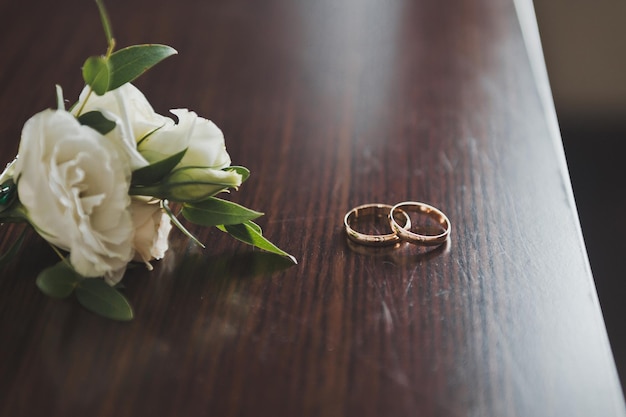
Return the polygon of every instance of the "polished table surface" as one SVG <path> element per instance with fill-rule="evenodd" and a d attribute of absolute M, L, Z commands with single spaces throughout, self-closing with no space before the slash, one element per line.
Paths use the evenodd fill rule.
<path fill-rule="evenodd" d="M 38 272 L 55 261 L 55 255 L 37 235 L 30 232 L 18 257 L 0 272 L 0 416 L 625 416 L 624 404 L 581 234 L 549 91 L 530 2 L 506 0 L 367 0 L 161 1 L 135 0 L 108 4 L 118 45 L 164 42 L 180 52 L 136 81 L 159 112 L 185 106 L 214 121 L 224 132 L 233 163 L 251 168 L 252 178 L 227 198 L 267 213 L 259 222 L 270 239 L 299 259 L 295 266 L 230 239 L 219 231 L 191 227 L 208 246 L 204 251 L 173 231 L 168 256 L 151 272 L 137 267 L 126 275 L 124 292 L 134 306 L 136 318 L 128 324 L 105 320 L 83 309 L 74 299 L 58 300 L 45 297 L 34 284 Z M 0 4 L 0 155 L 4 164 L 15 155 L 23 123 L 36 112 L 55 105 L 54 84 L 62 85 L 68 98 L 75 98 L 82 87 L 79 67 L 87 56 L 104 52 L 106 45 L 94 3 L 78 0 L 20 2 L 4 0 Z M 452 238 L 445 247 L 427 253 L 408 244 L 388 251 L 366 250 L 348 243 L 342 228 L 343 214 L 355 205 L 371 202 L 395 203 L 405 200 L 420 200 L 441 208 L 452 220 Z M 5 224 L 0 231 L 3 252 L 20 231 Z"/>

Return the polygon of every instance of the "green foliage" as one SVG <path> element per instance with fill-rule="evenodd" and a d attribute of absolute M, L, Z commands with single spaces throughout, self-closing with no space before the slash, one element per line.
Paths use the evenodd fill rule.
<path fill-rule="evenodd" d="M 188 203 L 183 205 L 182 214 L 185 218 L 193 223 L 204 226 L 211 226 L 240 224 L 259 217 L 264 214 L 247 208 L 238 204 L 214 197 L 208 198 L 210 199 L 195 203 Z"/>
<path fill-rule="evenodd" d="M 60 261 L 59 263 L 42 271 L 37 277 L 36 284 L 43 293 L 51 297 L 58 298 L 66 298 L 72 293 L 78 284 L 83 278 L 78 274 L 74 270 L 68 263 L 67 261 Z"/>
<path fill-rule="evenodd" d="M 176 215 L 172 211 L 169 206 L 167 200 L 162 200 L 162 206 L 166 213 L 169 217 L 174 225 L 184 234 L 196 244 L 201 247 L 205 249 L 205 245 L 200 242 L 192 233 L 190 233 L 178 219 Z"/>
<path fill-rule="evenodd" d="M 170 173 L 175 166 L 182 160 L 187 150 L 187 148 L 180 152 L 157 162 L 136 170 L 132 174 L 131 184 L 134 186 L 148 186 L 157 183 Z"/>
<path fill-rule="evenodd" d="M 101 112 L 97 111 L 90 111 L 79 116 L 78 120 L 80 124 L 88 126 L 97 131 L 101 134 L 105 135 L 111 131 L 116 127 L 116 123 L 106 118 Z"/>
<path fill-rule="evenodd" d="M 109 90 L 113 90 L 128 82 L 131 82 L 149 69 L 164 59 L 178 53 L 175 49 L 165 45 L 149 44 L 144 45 L 136 45 L 125 48 L 115 52 L 110 56 L 110 63 L 113 70 L 111 74 L 111 81 L 109 86 Z"/>
<path fill-rule="evenodd" d="M 93 90 L 97 95 L 102 95 L 123 85 L 134 80 L 149 69 L 164 59 L 177 53 L 177 51 L 166 45 L 147 44 L 145 45 L 136 45 L 125 48 L 115 52 L 108 56 L 93 56 L 88 58 L 83 66 L 83 76 L 84 80 Z"/>
<path fill-rule="evenodd" d="M 56 298 L 66 298 L 74 292 L 80 304 L 87 309 L 106 318 L 123 321 L 133 320 L 133 312 L 128 300 L 118 291 L 109 285 L 101 278 L 84 278 L 75 271 L 67 261 L 63 260 L 55 265 L 44 270 L 37 277 L 36 284 L 44 294 Z"/>
<path fill-rule="evenodd" d="M 123 85 L 134 80 L 149 69 L 164 59 L 178 52 L 167 45 L 148 44 L 131 46 L 114 52 L 115 43 L 108 14 L 101 0 L 96 0 L 108 46 L 106 56 L 93 56 L 88 58 L 83 67 L 83 77 L 86 84 L 90 86 L 96 94 L 102 95 Z"/>
<path fill-rule="evenodd" d="M 111 78 L 111 67 L 109 63 L 109 60 L 104 57 L 98 56 L 94 56 L 87 58 L 82 69 L 83 76 L 85 83 L 89 85 L 96 94 L 101 95 L 105 94 L 109 89 Z"/>
<path fill-rule="evenodd" d="M 247 221 L 241 224 L 217 226 L 219 229 L 229 234 L 236 239 L 266 251 L 272 253 L 282 256 L 290 260 L 293 264 L 297 264 L 296 258 L 282 250 L 276 246 L 264 237 L 263 238 L 261 228 L 255 223 L 251 221 Z"/>
<path fill-rule="evenodd" d="M 91 311 L 101 316 L 115 320 L 124 321 L 129 321 L 133 319 L 133 311 L 131 306 L 127 299 L 118 291 L 114 288 L 110 286 L 101 278 L 86 278 L 81 280 L 76 288 L 76 297 L 81 305 Z"/>
<path fill-rule="evenodd" d="M 0 211 L 0 223 L 20 223 L 29 222 L 27 211 L 24 207 L 19 200 L 19 196 L 15 196 L 9 204 Z"/>

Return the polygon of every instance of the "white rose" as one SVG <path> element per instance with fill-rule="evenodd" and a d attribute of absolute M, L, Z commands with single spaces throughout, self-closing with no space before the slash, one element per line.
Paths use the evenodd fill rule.
<path fill-rule="evenodd" d="M 186 109 L 174 109 L 170 111 L 179 119 L 177 124 L 170 118 L 156 113 L 142 92 L 129 82 L 120 87 L 101 96 L 93 94 L 88 95 L 88 89 L 83 90 L 75 109 L 82 109 L 83 113 L 94 110 L 100 111 L 117 122 L 119 127 L 109 135 L 118 135 L 120 140 L 128 147 L 134 159 L 140 158 L 152 163 L 173 155 L 189 148 L 177 168 L 190 166 L 203 167 L 220 170 L 230 165 L 231 159 L 226 150 L 223 133 L 214 123 Z"/>
<path fill-rule="evenodd" d="M 175 109 L 170 111 L 179 118 L 177 124 L 169 123 L 138 144 L 138 150 L 149 161 L 157 161 L 188 148 L 182 159 L 165 179 L 163 185 L 167 198 L 176 201 L 195 201 L 205 199 L 229 187 L 237 187 L 241 184 L 242 178 L 240 174 L 232 170 L 222 170 L 230 165 L 231 159 L 225 148 L 224 136 L 219 128 L 212 122 L 199 116 L 194 112 L 183 109 Z"/>
<path fill-rule="evenodd" d="M 128 161 L 115 143 L 88 127 L 80 125 L 72 114 L 59 110 L 47 110 L 37 114 L 27 121 L 23 129 L 14 175 L 16 179 L 20 201 L 26 207 L 29 219 L 38 232 L 50 243 L 70 253 L 70 262 L 78 273 L 86 277 L 105 276 L 110 283 L 119 279 L 133 255 L 132 242 L 133 233 L 128 196 L 130 169 Z"/>
<path fill-rule="evenodd" d="M 161 209 L 159 200 L 148 200 L 136 197 L 132 199 L 130 207 L 134 231 L 133 246 L 135 253 L 133 260 L 144 262 L 150 271 L 152 267 L 149 261 L 163 258 L 168 248 L 168 236 L 172 228 L 169 216 Z"/>
<path fill-rule="evenodd" d="M 220 170 L 230 165 L 231 161 L 230 157 L 226 150 L 224 137 L 222 132 L 213 122 L 198 116 L 195 112 L 184 109 L 174 109 L 170 111 L 178 118 L 178 124 L 168 123 L 148 137 L 138 145 L 138 151 L 150 161 L 156 161 L 179 152 L 187 147 L 187 151 L 176 168 L 187 167 L 202 167 Z"/>
<path fill-rule="evenodd" d="M 148 165 L 147 161 L 137 150 L 137 142 L 155 130 L 169 123 L 173 124 L 172 120 L 156 113 L 141 91 L 128 82 L 120 87 L 101 96 L 91 93 L 89 87 L 85 87 L 81 93 L 78 101 L 73 110 L 75 115 L 79 110 L 83 114 L 92 111 L 101 111 L 103 115 L 117 124 L 116 128 L 106 135 L 120 142 L 131 163 L 132 170 Z"/>

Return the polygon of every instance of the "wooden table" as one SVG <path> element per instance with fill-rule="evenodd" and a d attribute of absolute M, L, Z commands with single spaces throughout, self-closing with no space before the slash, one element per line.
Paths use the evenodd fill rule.
<path fill-rule="evenodd" d="M 75 300 L 47 299 L 34 284 L 38 272 L 55 261 L 55 255 L 36 234 L 30 233 L 18 258 L 2 270 L 0 289 L 0 416 L 625 416 L 626 412 L 581 235 L 529 0 L 501 0 L 391 0 L 148 1 L 136 0 L 108 4 L 118 45 L 153 42 L 169 44 L 180 51 L 136 82 L 160 112 L 185 106 L 216 122 L 224 130 L 232 163 L 249 167 L 253 177 L 229 198 L 267 213 L 260 222 L 269 238 L 299 259 L 297 267 L 233 241 L 215 229 L 192 228 L 208 246 L 202 251 L 177 232 L 171 235 L 171 251 L 151 272 L 135 267 L 123 281 L 137 317 L 130 323 L 109 322 L 82 309 Z M 66 97 L 74 99 L 82 87 L 80 68 L 86 56 L 103 52 L 106 46 L 95 5 L 81 0 L 0 3 L 0 128 L 2 164 L 16 153 L 22 125 L 35 112 L 54 105 L 54 83 L 63 85 Z M 392 251 L 370 251 L 347 244 L 341 218 L 352 206 L 370 202 L 421 200 L 445 210 L 452 222 L 452 240 L 443 248 L 426 254 L 407 244 Z M 0 249 L 5 250 L 19 230 L 4 225 Z"/>

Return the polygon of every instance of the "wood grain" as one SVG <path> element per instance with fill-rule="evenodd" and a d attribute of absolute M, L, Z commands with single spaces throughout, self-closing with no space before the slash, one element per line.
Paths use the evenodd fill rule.
<path fill-rule="evenodd" d="M 135 267 L 123 281 L 137 317 L 128 325 L 107 321 L 82 309 L 75 301 L 45 298 L 35 286 L 36 274 L 56 257 L 39 237 L 29 234 L 19 258 L 3 269 L 0 286 L 0 415 L 13 416 L 375 416 L 625 416 L 626 412 L 582 240 L 559 138 L 549 126 L 553 113 L 537 83 L 512 1 L 393 1 L 183 0 L 172 2 L 133 1 L 108 4 L 118 44 L 166 43 L 180 52 L 136 81 L 159 112 L 185 106 L 214 121 L 224 131 L 233 163 L 249 167 L 254 175 L 230 199 L 268 213 L 259 221 L 268 237 L 300 260 L 297 267 L 233 241 L 216 230 L 193 228 L 208 247 L 203 251 L 173 232 L 170 252 L 151 272 Z M 81 90 L 80 66 L 87 55 L 105 51 L 95 4 L 77 0 L 0 3 L 0 112 L 1 162 L 8 162 L 16 152 L 22 125 L 31 115 L 54 104 L 54 83 L 62 85 L 69 100 Z M 452 239 L 446 246 L 428 254 L 406 245 L 391 251 L 371 251 L 349 245 L 342 231 L 342 216 L 353 206 L 369 202 L 395 203 L 416 199 L 440 207 L 452 221 Z M 5 250 L 20 230 L 2 226 L 0 249 Z"/>

